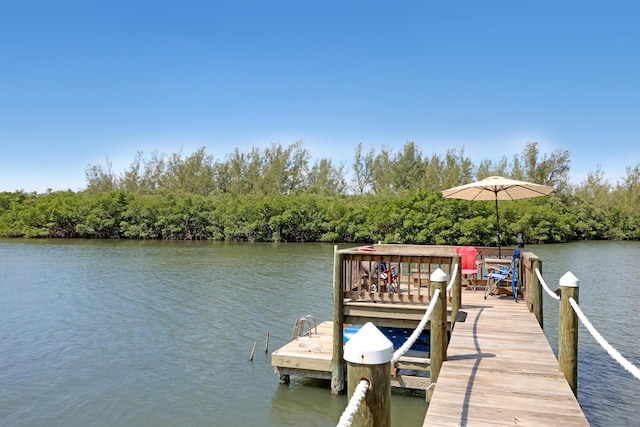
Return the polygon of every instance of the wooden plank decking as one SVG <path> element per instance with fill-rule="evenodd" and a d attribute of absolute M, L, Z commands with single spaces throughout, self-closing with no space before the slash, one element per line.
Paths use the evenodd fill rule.
<path fill-rule="evenodd" d="M 298 337 L 279 349 L 272 353 L 272 364 L 279 375 L 296 375 L 310 378 L 331 379 L 331 364 L 333 352 L 332 341 L 333 323 L 328 320 L 317 325 L 317 333 L 313 333 L 309 336 Z M 428 376 L 404 375 L 398 375 L 390 379 L 392 387 L 426 390 L 430 383 Z M 408 369 L 416 371 L 429 370 L 429 358 L 405 356 L 401 358 L 397 365 L 401 369 Z"/>
<path fill-rule="evenodd" d="M 589 426 L 588 422 L 562 373 L 558 369 L 558 362 L 534 315 L 528 311 L 524 302 L 517 303 L 509 296 L 490 296 L 484 301 L 482 290 L 475 292 L 463 289 L 461 310 L 467 313 L 466 321 L 456 323 L 448 349 L 448 360 L 444 362 L 424 422 L 424 426 L 502 426 L 507 425 L 530 426 Z"/>
<path fill-rule="evenodd" d="M 503 426 L 507 425 L 530 426 L 589 426 L 588 422 L 562 373 L 558 369 L 558 362 L 534 316 L 523 302 L 517 303 L 508 295 L 489 296 L 485 301 L 483 290 L 474 291 L 462 289 L 462 311 L 466 313 L 466 320 L 455 325 L 448 348 L 448 360 L 444 362 L 424 421 L 424 426 Z M 332 339 L 332 322 L 318 323 L 317 334 L 296 338 L 272 354 L 272 364 L 279 375 L 300 375 L 313 378 L 331 379 Z M 428 388 L 430 379 L 398 376 L 392 379 L 392 386 L 422 389 Z M 416 361 L 406 357 L 399 365 L 406 369 L 412 369 Z M 425 368 L 426 359 L 418 364 Z"/>
<path fill-rule="evenodd" d="M 279 375 L 301 375 L 313 378 L 331 378 L 331 365 L 333 350 L 332 343 L 333 323 L 330 321 L 321 322 L 317 327 L 317 334 L 313 328 L 310 336 L 298 337 L 279 349 L 272 353 L 272 364 Z"/>

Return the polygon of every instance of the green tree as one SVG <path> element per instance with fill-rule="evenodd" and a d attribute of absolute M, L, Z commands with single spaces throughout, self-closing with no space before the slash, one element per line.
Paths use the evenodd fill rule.
<path fill-rule="evenodd" d="M 423 175 L 423 165 L 422 154 L 413 141 L 407 141 L 400 152 L 397 153 L 391 166 L 393 181 L 392 185 L 395 191 L 406 190 L 419 191 Z"/>
<path fill-rule="evenodd" d="M 166 191 L 173 192 L 183 192 L 192 194 L 207 195 L 214 193 L 215 178 L 215 162 L 212 156 L 206 153 L 206 147 L 200 147 L 191 155 L 183 159 L 181 152 L 175 153 L 167 160 L 166 167 L 166 171 L 162 182 L 162 186 Z"/>
<path fill-rule="evenodd" d="M 512 173 L 509 173 L 509 165 L 507 157 L 504 156 L 498 160 L 486 159 L 480 162 L 478 166 L 476 171 L 476 175 L 477 179 L 484 179 L 490 176 L 497 176 L 510 177 L 514 179 L 522 179 L 522 177 L 518 178 L 515 178 Z"/>
<path fill-rule="evenodd" d="M 119 181 L 112 169 L 112 162 L 106 157 L 104 167 L 101 165 L 89 165 L 85 170 L 85 176 L 87 183 L 86 191 L 93 192 L 107 192 L 115 190 L 119 188 Z"/>
<path fill-rule="evenodd" d="M 365 155 L 362 154 L 362 143 L 360 142 L 356 147 L 355 152 L 355 156 L 353 164 L 353 179 L 352 187 L 356 194 L 362 195 L 372 189 L 374 184 L 373 170 L 374 164 L 375 151 L 372 149 Z"/>
<path fill-rule="evenodd" d="M 392 192 L 393 190 L 393 175 L 391 153 L 389 149 L 383 146 L 379 154 L 376 155 L 373 161 L 372 170 L 372 189 L 374 193 L 378 194 Z"/>
<path fill-rule="evenodd" d="M 441 178 L 442 189 L 449 188 L 465 184 L 472 181 L 475 175 L 473 164 L 469 158 L 464 152 L 464 147 L 448 149 L 444 158 L 443 170 L 441 172 L 442 180 Z"/>
<path fill-rule="evenodd" d="M 345 193 L 347 185 L 344 175 L 344 166 L 334 167 L 331 160 L 323 159 L 314 164 L 308 174 L 306 187 L 309 192 L 324 195 L 340 195 Z"/>
<path fill-rule="evenodd" d="M 568 175 L 570 167 L 569 151 L 557 150 L 550 155 L 546 154 L 541 157 L 537 142 L 528 142 L 526 146 L 521 158 L 523 169 L 526 174 L 527 180 L 540 184 L 555 187 L 558 194 L 563 194 L 568 188 Z"/>

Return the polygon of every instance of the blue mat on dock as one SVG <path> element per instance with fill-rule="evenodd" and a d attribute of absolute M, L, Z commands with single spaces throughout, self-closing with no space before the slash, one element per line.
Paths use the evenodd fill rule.
<path fill-rule="evenodd" d="M 381 332 L 392 342 L 395 350 L 401 347 L 411 335 L 413 333 L 413 329 L 403 328 L 378 327 Z M 424 331 L 418 338 L 410 349 L 411 350 L 423 352 L 429 352 L 429 345 L 430 335 L 428 331 Z M 359 331 L 362 325 L 352 325 L 344 328 L 344 344 Z"/>

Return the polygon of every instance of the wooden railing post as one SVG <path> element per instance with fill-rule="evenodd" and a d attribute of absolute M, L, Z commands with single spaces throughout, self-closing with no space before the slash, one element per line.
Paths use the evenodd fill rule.
<path fill-rule="evenodd" d="M 542 275 L 542 264 L 539 258 L 535 257 L 536 258 L 531 257 L 531 276 L 530 280 L 531 286 L 529 290 L 530 295 L 529 308 L 535 316 L 541 328 L 544 329 L 543 312 L 543 301 L 542 294 L 543 290 L 536 272 L 536 268 Z"/>
<path fill-rule="evenodd" d="M 391 366 L 390 362 L 393 356 L 393 344 L 373 323 L 367 322 L 345 345 L 344 357 L 347 362 L 347 377 L 348 397 L 350 401 L 359 382 L 363 379 L 369 381 L 369 389 L 353 419 L 352 426 L 361 427 L 375 426 L 380 427 L 386 427 L 391 425 Z"/>
<path fill-rule="evenodd" d="M 340 394 L 344 392 L 345 385 L 344 376 L 344 371 L 343 350 L 344 352 L 343 339 L 344 297 L 343 272 L 343 255 L 338 252 L 337 244 L 334 248 L 333 294 L 333 350 L 332 365 L 331 392 L 334 394 Z"/>
<path fill-rule="evenodd" d="M 462 265 L 461 261 L 462 259 L 460 255 L 455 255 L 452 261 L 451 271 L 454 272 L 454 266 L 457 265 L 458 267 L 456 276 L 454 280 L 454 284 L 452 290 L 451 306 L 452 308 L 451 320 L 452 330 L 454 325 L 457 314 L 459 312 L 461 305 L 461 293 L 462 275 L 461 268 L 462 270 Z"/>
<path fill-rule="evenodd" d="M 579 286 L 579 281 L 571 272 L 567 272 L 559 281 L 561 295 L 560 296 L 559 321 L 559 344 L 558 359 L 560 372 L 563 372 L 576 397 L 577 397 L 578 387 L 577 367 L 578 359 L 578 317 L 570 303 L 568 298 L 573 298 L 578 304 Z"/>
<path fill-rule="evenodd" d="M 446 295 L 447 275 L 439 267 L 430 275 L 431 296 L 432 300 L 437 288 L 441 290 L 439 295 L 430 319 L 430 381 L 431 385 L 436 384 L 443 361 L 446 360 L 447 338 L 447 312 Z M 433 387 L 429 387 L 426 398 L 429 402 L 433 393 Z"/>

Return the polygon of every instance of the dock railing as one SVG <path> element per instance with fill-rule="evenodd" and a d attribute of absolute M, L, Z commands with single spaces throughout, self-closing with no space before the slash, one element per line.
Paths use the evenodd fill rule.
<path fill-rule="evenodd" d="M 349 324 L 364 324 L 369 322 L 382 327 L 417 328 L 433 294 L 431 275 L 437 270 L 444 272 L 449 277 L 453 277 L 454 268 L 461 265 L 461 256 L 455 253 L 456 246 L 392 245 L 378 244 L 338 250 L 336 246 L 334 253 L 334 302 L 332 379 L 331 388 L 333 393 L 342 393 L 345 387 L 343 359 L 344 325 Z M 521 260 L 518 275 L 518 291 L 530 311 L 534 312 L 539 323 L 543 325 L 541 288 L 535 271 L 542 269 L 542 263 L 536 255 L 530 252 L 521 251 Z M 445 321 L 450 329 L 461 306 L 461 274 L 457 274 L 450 290 L 446 292 L 447 314 Z M 498 257 L 497 248 L 478 247 L 479 260 Z M 482 286 L 486 272 L 482 268 L 478 272 L 478 283 Z M 502 254 L 505 260 L 510 260 L 513 254 L 512 250 L 506 249 Z"/>
<path fill-rule="evenodd" d="M 438 268 L 450 274 L 455 254 L 450 247 L 448 253 L 441 247 L 437 247 L 442 253 L 434 253 L 428 252 L 433 247 L 423 247 L 404 245 L 374 245 L 369 247 L 362 247 L 339 251 L 343 265 L 341 281 L 345 298 L 353 301 L 402 303 L 417 304 L 428 304 L 430 300 L 430 275 Z"/>
<path fill-rule="evenodd" d="M 345 346 L 345 359 L 349 363 L 347 368 L 350 400 L 338 423 L 338 427 L 349 427 L 353 425 L 360 427 L 372 425 L 390 425 L 390 378 L 393 368 L 409 349 L 417 337 L 421 334 L 427 323 L 431 320 L 432 366 L 430 380 L 432 386 L 436 383 L 440 369 L 447 353 L 446 332 L 446 293 L 456 285 L 459 265 L 455 264 L 448 286 L 446 284 L 447 276 L 440 268 L 433 272 L 430 278 L 433 283 L 433 292 L 431 301 L 419 325 L 405 343 L 391 355 L 394 346 L 373 324 L 367 323 Z M 369 386 L 374 383 L 375 396 L 367 396 Z M 426 391 L 428 400 L 434 389 L 430 386 Z M 364 399 L 368 400 L 363 410 L 360 409 Z"/>
<path fill-rule="evenodd" d="M 460 260 L 459 256 L 448 254 L 444 248 L 433 254 L 394 254 L 393 250 L 407 251 L 412 248 L 404 247 L 384 248 L 379 246 L 377 250 L 370 248 L 363 250 L 335 252 L 336 268 L 334 272 L 334 288 L 337 292 L 336 301 L 340 301 L 342 310 L 336 310 L 340 317 L 333 320 L 344 322 L 345 316 L 344 307 L 359 301 L 374 302 L 378 308 L 387 303 L 399 303 L 428 305 L 427 311 L 418 326 L 417 333 L 426 325 L 426 319 L 430 318 L 436 302 L 442 291 L 443 296 L 456 288 L 460 289 L 460 280 L 456 278 Z M 555 291 L 550 290 L 542 275 L 542 261 L 532 252 L 521 251 L 520 268 L 518 274 L 519 292 L 528 309 L 534 313 L 539 325 L 543 328 L 542 303 L 543 290 L 553 299 L 559 301 L 558 364 L 559 370 L 563 373 L 573 392 L 577 397 L 578 333 L 578 319 L 583 324 L 593 337 L 613 359 L 636 378 L 640 380 L 640 370 L 608 343 L 590 322 L 579 306 L 579 281 L 571 272 L 567 272 L 559 281 L 559 289 Z M 384 279 L 386 287 L 372 290 L 364 288 L 366 282 L 358 272 L 361 262 L 376 263 L 386 262 L 388 267 L 395 265 L 399 278 Z M 430 288 L 431 298 L 428 292 L 423 293 L 418 289 L 413 289 L 415 297 L 401 297 L 402 293 L 411 295 L 411 282 L 412 264 L 417 265 L 418 274 L 428 271 L 433 271 L 426 286 Z M 443 272 L 440 279 L 433 280 L 438 271 L 445 270 L 451 275 L 451 281 L 445 290 L 442 281 L 448 276 Z M 395 364 L 401 356 L 401 348 L 391 357 L 391 365 Z M 434 360 L 432 355 L 432 363 L 440 365 L 443 360 Z M 334 346 L 334 359 L 338 353 L 342 358 L 342 351 L 336 352 Z M 397 286 L 393 291 L 388 289 L 393 283 Z M 338 334 L 342 348 L 342 331 Z M 442 358 L 446 361 L 446 346 Z M 437 370 L 430 373 L 437 377 Z M 348 294 L 357 299 L 346 298 Z M 338 330 L 343 331 L 341 322 Z M 485 256 L 492 256 L 489 250 Z M 422 279 L 416 282 L 422 286 Z M 335 386 L 332 380 L 332 391 Z M 447 298 L 443 298 L 446 306 Z"/>
<path fill-rule="evenodd" d="M 544 329 L 542 290 L 536 270 L 542 272 L 542 262 L 536 255 L 531 252 L 525 251 L 521 251 L 521 255 L 519 275 L 518 279 L 520 284 L 520 290 L 522 295 L 522 299 L 536 318 L 540 327 Z"/>
<path fill-rule="evenodd" d="M 579 279 L 569 271 L 559 279 L 559 289 L 553 292 L 546 283 L 540 269 L 536 268 L 533 272 L 538 280 L 540 291 L 544 290 L 553 300 L 559 301 L 558 361 L 560 370 L 564 374 L 576 397 L 578 392 L 578 374 L 577 370 L 578 362 L 578 319 L 582 323 L 596 341 L 619 364 L 636 378 L 640 380 L 640 369 L 634 365 L 607 342 L 591 323 L 579 306 Z"/>
<path fill-rule="evenodd" d="M 332 373 L 332 392 L 341 393 L 344 389 L 343 345 L 344 337 L 343 326 L 349 324 L 363 324 L 370 322 L 379 327 L 384 327 L 414 329 L 419 325 L 430 302 L 434 291 L 431 275 L 438 270 L 453 279 L 448 292 L 443 292 L 444 308 L 443 322 L 449 330 L 460 308 L 461 300 L 461 274 L 451 274 L 460 270 L 461 256 L 455 253 L 455 247 L 404 245 L 381 245 L 335 250 L 334 257 L 334 321 Z M 427 361 L 417 363 L 426 366 L 422 369 L 431 370 L 431 363 Z"/>

